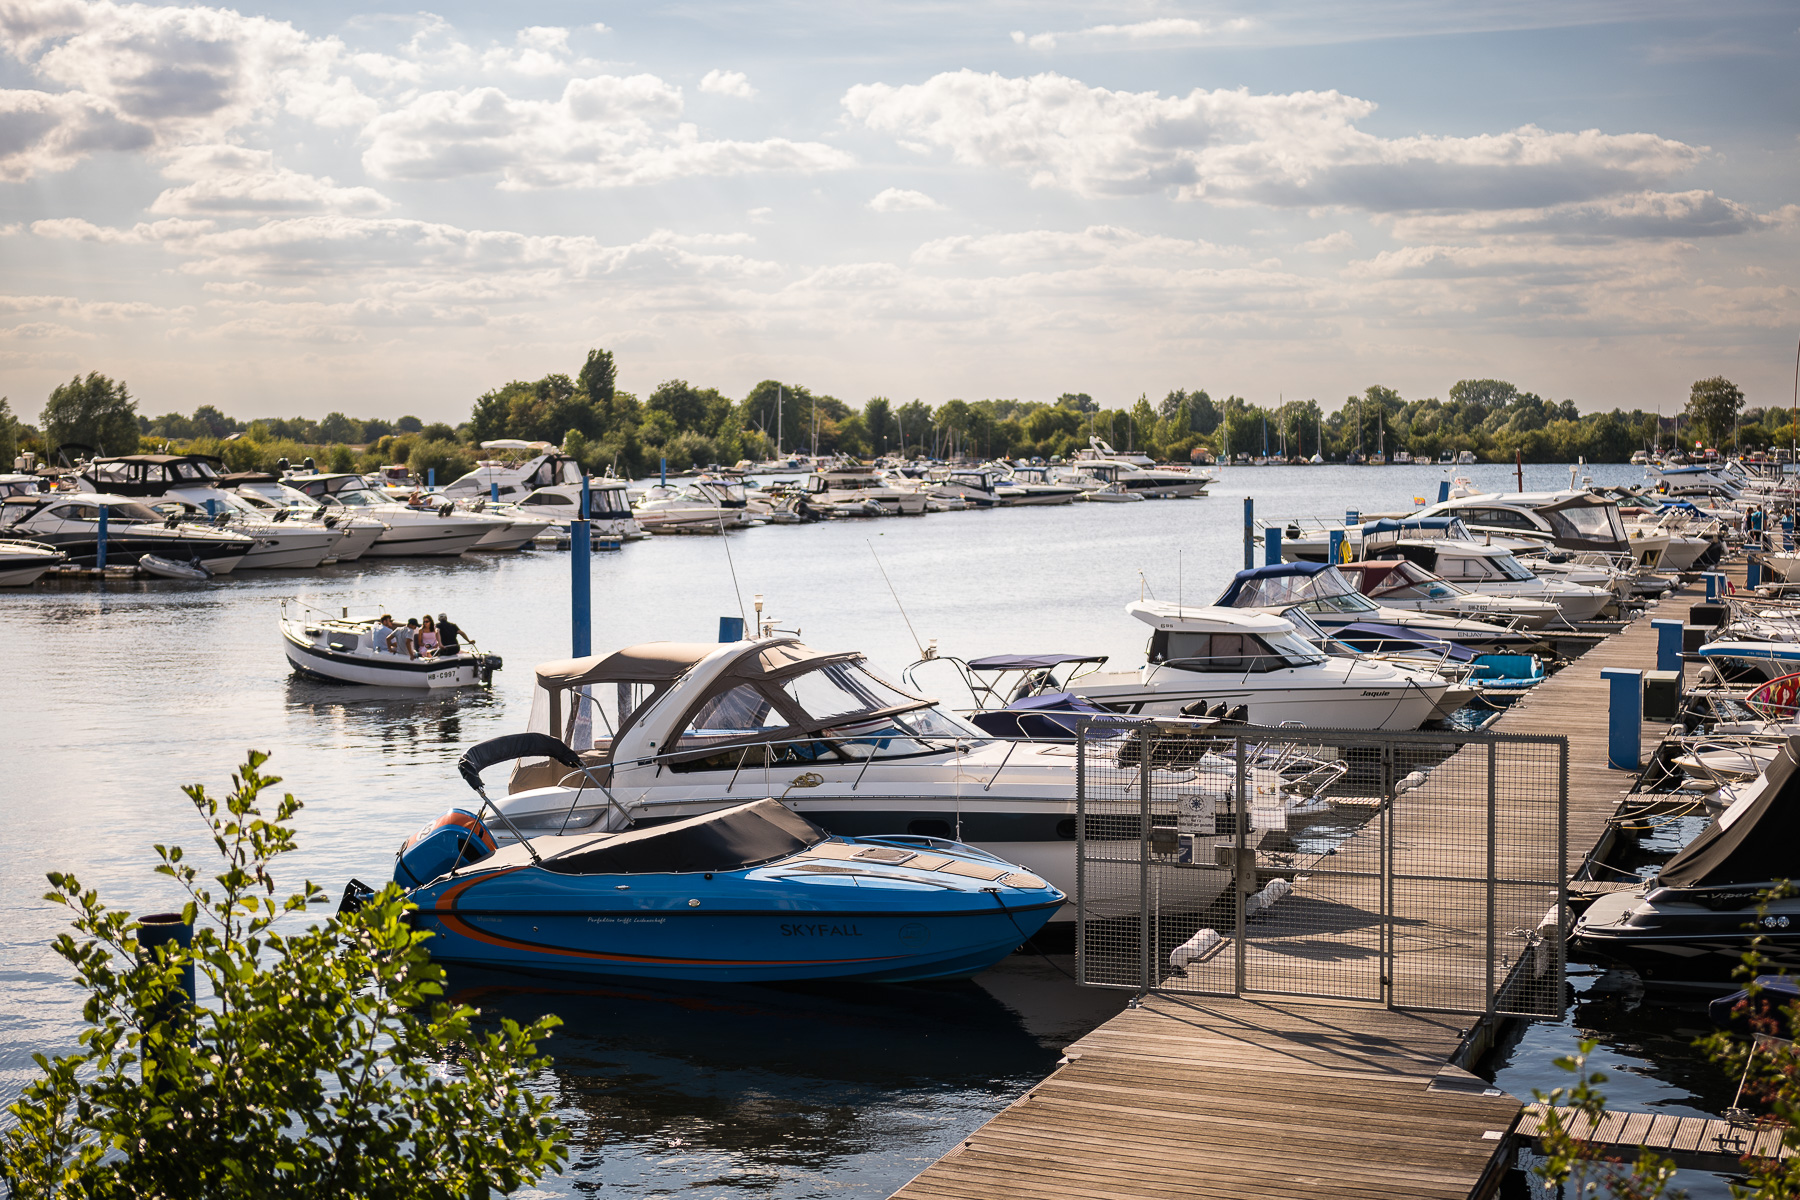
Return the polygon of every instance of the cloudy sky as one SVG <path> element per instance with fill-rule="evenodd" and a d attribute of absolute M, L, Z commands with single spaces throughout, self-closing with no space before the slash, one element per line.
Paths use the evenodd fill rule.
<path fill-rule="evenodd" d="M 125 378 L 153 413 L 213 403 L 236 415 L 350 413 L 460 419 L 476 394 L 512 378 L 575 370 L 590 345 L 614 349 L 624 386 L 644 393 L 671 376 L 737 394 L 772 376 L 849 399 L 1047 398 L 1077 389 L 1113 405 L 1179 386 L 1327 403 L 1373 383 L 1440 397 L 1456 378 L 1492 375 L 1585 407 L 1680 405 L 1692 380 L 1723 372 L 1763 404 L 1789 402 L 1800 321 L 1800 10 L 1781 2 L 1288 0 L 1253 5 L 819 2 L 578 4 L 540 0 L 381 14 L 331 0 L 236 9 L 87 0 L 0 0 L 0 394 L 32 417 L 55 382 L 90 369 Z"/>

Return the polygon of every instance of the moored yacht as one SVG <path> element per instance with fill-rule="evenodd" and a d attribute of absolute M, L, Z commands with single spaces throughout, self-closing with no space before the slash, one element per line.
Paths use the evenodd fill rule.
<path fill-rule="evenodd" d="M 1089 672 L 1065 684 L 1072 694 L 1108 710 L 1136 715 L 1163 716 L 1243 709 L 1248 723 L 1273 726 L 1292 723 L 1324 728 L 1400 731 L 1416 729 L 1438 711 L 1451 682 L 1433 672 L 1403 667 L 1379 660 L 1333 658 L 1300 635 L 1291 621 L 1271 613 L 1227 607 L 1187 606 L 1161 602 L 1135 602 L 1126 606 L 1127 614 L 1153 627 L 1144 665 L 1134 670 Z"/>
<path fill-rule="evenodd" d="M 0 586 L 10 587 L 30 585 L 48 571 L 68 561 L 68 556 L 51 546 L 27 541 L 15 541 L 0 539 Z"/>
<path fill-rule="evenodd" d="M 1566 622 L 1592 621 L 1615 600 L 1614 594 L 1608 590 L 1544 577 L 1530 570 L 1506 548 L 1470 540 L 1399 538 L 1381 547 L 1369 556 L 1369 561 L 1402 559 L 1419 564 L 1423 568 L 1468 590 L 1482 594 L 1540 600 L 1556 604 Z"/>
<path fill-rule="evenodd" d="M 293 520 L 315 522 L 336 531 L 340 538 L 331 551 L 332 558 L 341 563 L 360 559 L 389 527 L 374 517 L 352 515 L 348 509 L 335 508 L 284 484 L 274 475 L 255 471 L 222 475 L 219 484 L 262 516 L 274 522 Z"/>
<path fill-rule="evenodd" d="M 361 476 L 350 474 L 291 475 L 287 484 L 332 507 L 380 520 L 387 528 L 365 553 L 367 557 L 404 557 L 453 556 L 472 549 L 499 526 L 511 524 L 503 518 L 458 510 L 450 499 L 409 504 L 393 501 L 369 486 Z"/>
<path fill-rule="evenodd" d="M 806 478 L 805 491 L 808 502 L 813 508 L 842 515 L 923 515 L 927 506 L 927 493 L 916 488 L 901 488 L 886 480 L 877 468 L 857 464 L 842 464 L 814 471 Z"/>
<path fill-rule="evenodd" d="M 0 514 L 0 536 L 43 543 L 66 555 L 77 566 L 94 567 L 97 561 L 101 508 L 106 510 L 106 550 L 108 566 L 134 564 L 146 554 L 181 563 L 197 563 L 213 576 L 231 572 L 255 543 L 250 537 L 205 526 L 178 523 L 133 498 L 106 494 L 58 492 L 6 499 Z"/>
<path fill-rule="evenodd" d="M 1151 498 L 1178 498 L 1204 495 L 1214 480 L 1208 472 L 1155 467 L 1152 459 L 1140 454 L 1122 454 L 1099 437 L 1090 437 L 1088 448 L 1077 451 L 1070 462 L 1074 470 L 1097 486 L 1112 485 L 1125 491 Z"/>

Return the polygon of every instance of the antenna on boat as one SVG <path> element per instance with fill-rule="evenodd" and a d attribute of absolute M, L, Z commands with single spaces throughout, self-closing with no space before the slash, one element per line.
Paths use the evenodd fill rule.
<path fill-rule="evenodd" d="M 740 609 L 740 619 L 744 625 L 748 626 L 748 620 L 739 583 L 735 571 L 735 567 L 733 558 L 723 522 L 723 505 L 716 510 L 717 517 L 719 524 L 719 532 L 724 546 L 730 572 L 733 582 L 734 594 Z"/>
<path fill-rule="evenodd" d="M 1178 547 L 1178 585 L 1177 602 L 1178 618 L 1181 614 L 1183 594 L 1183 577 L 1182 550 Z"/>
<path fill-rule="evenodd" d="M 872 541 L 865 539 L 865 543 L 869 548 L 879 570 L 888 586 L 893 597 L 918 651 L 923 659 L 925 653 L 924 645 L 919 640 L 901 601 L 873 547 Z"/>

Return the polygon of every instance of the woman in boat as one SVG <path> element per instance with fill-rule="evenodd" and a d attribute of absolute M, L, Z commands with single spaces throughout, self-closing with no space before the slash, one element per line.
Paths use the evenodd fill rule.
<path fill-rule="evenodd" d="M 431 615 L 428 613 L 423 616 L 418 639 L 419 656 L 425 658 L 435 657 L 440 649 L 440 638 Z"/>

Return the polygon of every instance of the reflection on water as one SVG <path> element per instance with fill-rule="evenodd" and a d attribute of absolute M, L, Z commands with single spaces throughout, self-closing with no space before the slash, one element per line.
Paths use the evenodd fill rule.
<path fill-rule="evenodd" d="M 247 572 L 213 585 L 161 582 L 34 588 L 0 595 L 0 659 L 7 671 L 0 797 L 0 1105 L 31 1075 L 30 1053 L 67 1051 L 79 1027 L 80 998 L 49 948 L 64 914 L 41 900 L 44 871 L 70 870 L 116 905 L 147 912 L 174 906 L 171 882 L 151 873 L 155 842 L 203 846 L 204 829 L 178 786 L 199 781 L 219 792 L 248 747 L 274 751 L 270 767 L 306 805 L 297 818 L 300 849 L 277 873 L 283 887 L 311 877 L 335 897 L 347 878 L 387 879 L 397 845 L 425 819 L 469 797 L 453 766 L 469 744 L 524 727 L 534 664 L 568 656 L 568 554 L 528 552 L 437 561 L 374 560 L 301 573 Z M 968 986 L 697 992 L 458 973 L 457 987 L 510 1016 L 556 1010 L 568 1021 L 550 1044 L 558 1103 L 575 1128 L 576 1158 L 555 1194 L 608 1188 L 633 1193 L 884 1196 L 1049 1071 L 1064 1046 L 1120 1006 L 1120 994 L 1078 989 L 1038 958 L 1016 955 Z M 919 638 L 937 638 L 946 653 L 1084 651 L 1139 663 L 1146 631 L 1121 609 L 1144 594 L 1211 600 L 1242 564 L 1241 497 L 1269 518 L 1397 509 L 1436 491 L 1436 469 L 1231 469 L 1213 497 L 1186 501 L 942 514 L 926 518 L 751 529 L 722 538 L 654 539 L 592 558 L 595 651 L 651 640 L 708 640 L 759 591 L 776 617 L 822 649 L 861 649 L 893 675 L 919 652 L 875 564 L 886 566 Z M 281 600 L 400 615 L 445 612 L 505 663 L 491 690 L 414 697 L 291 680 L 274 625 Z M 1675 1040 L 1690 1021 L 1645 1001 L 1627 1013 L 1597 990 L 1575 1017 L 1616 1041 L 1631 1087 L 1654 1085 L 1668 1102 L 1717 1104 L 1704 1064 L 1681 1067 Z M 1572 1044 L 1574 1024 L 1535 1026 L 1501 1067 L 1508 1087 L 1552 1086 L 1541 1068 Z M 1347 831 L 1324 813 L 1300 837 L 1329 842 Z M 1528 468 L 1528 487 L 1566 485 L 1567 469 Z M 1510 486 L 1510 468 L 1461 468 L 1497 486 Z M 1592 468 L 1599 483 L 1636 481 L 1639 470 Z"/>

